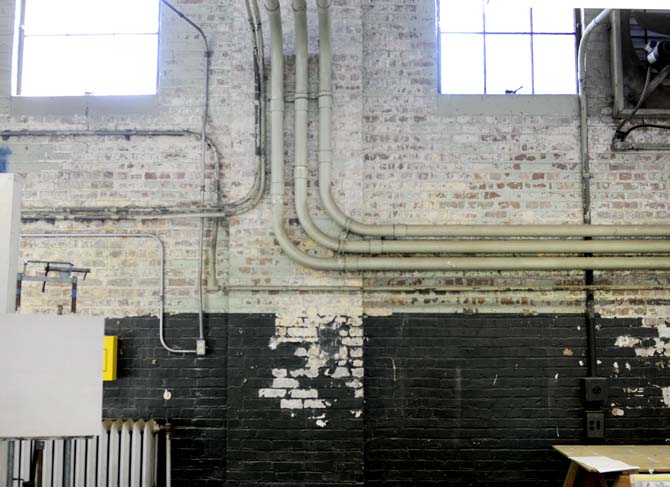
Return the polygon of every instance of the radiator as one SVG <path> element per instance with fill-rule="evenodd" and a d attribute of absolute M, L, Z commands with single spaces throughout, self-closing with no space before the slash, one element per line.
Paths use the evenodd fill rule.
<path fill-rule="evenodd" d="M 97 437 L 68 440 L 69 448 L 64 439 L 53 439 L 44 441 L 42 480 L 42 487 L 155 487 L 157 470 L 157 434 L 160 429 L 156 421 L 107 420 L 102 423 L 101 434 Z M 23 481 L 29 481 L 31 452 L 34 444 L 33 440 L 0 441 L 0 487 L 23 487 Z"/>

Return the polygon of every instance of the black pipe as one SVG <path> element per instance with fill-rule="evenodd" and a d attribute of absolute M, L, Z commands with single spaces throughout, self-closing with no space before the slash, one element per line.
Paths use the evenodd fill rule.
<path fill-rule="evenodd" d="M 595 297 L 593 289 L 587 287 L 585 303 L 586 307 L 587 348 L 588 374 L 589 377 L 597 377 L 597 357 L 596 326 Z M 585 286 L 593 286 L 594 282 L 594 274 L 592 270 L 587 270 L 585 273 Z"/>

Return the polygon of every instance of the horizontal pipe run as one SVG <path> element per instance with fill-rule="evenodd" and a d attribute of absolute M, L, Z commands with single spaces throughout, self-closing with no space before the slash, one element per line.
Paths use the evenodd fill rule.
<path fill-rule="evenodd" d="M 503 225 L 499 226 L 455 224 L 444 226 L 438 236 L 456 238 L 464 237 L 501 238 L 517 238 L 545 237 L 568 238 L 572 237 L 615 238 L 670 237 L 670 225 L 591 225 L 575 224 Z M 212 208 L 200 208 L 188 211 L 181 208 L 158 208 L 154 209 L 117 207 L 108 209 L 78 208 L 27 208 L 22 211 L 22 218 L 27 219 L 83 220 L 87 219 L 92 220 L 108 219 L 115 220 L 153 220 L 179 218 L 223 218 L 230 216 L 230 212 Z M 403 225 L 393 224 L 392 226 L 401 229 Z"/>
<path fill-rule="evenodd" d="M 350 271 L 404 271 L 408 272 L 423 271 L 546 271 L 569 270 L 670 270 L 670 257 L 491 257 L 471 258 L 463 257 L 449 258 L 411 257 L 398 259 L 378 257 L 374 258 L 356 257 L 352 259 L 346 257 L 336 265 L 337 270 Z M 313 262 L 316 267 L 324 270 L 332 268 L 330 264 L 325 265 Z"/>
<path fill-rule="evenodd" d="M 308 126 L 307 111 L 308 59 L 307 20 L 304 0 L 293 0 L 293 8 L 296 56 L 295 67 L 295 138 L 294 196 L 297 216 L 301 225 L 309 237 L 324 247 L 337 252 L 380 255 L 389 254 L 449 253 L 468 254 L 487 254 L 524 253 L 530 254 L 593 253 L 663 253 L 670 252 L 670 241 L 552 241 L 534 240 L 530 241 L 470 240 L 406 240 L 398 241 L 378 239 L 354 240 L 335 238 L 324 233 L 314 222 L 309 210 L 307 201 L 308 169 Z M 321 138 L 321 149 L 329 148 L 330 140 Z M 321 134 L 328 136 L 327 132 Z"/>
<path fill-rule="evenodd" d="M 332 167 L 333 153 L 331 135 L 333 100 L 332 77 L 332 51 L 330 35 L 330 27 L 329 0 L 318 2 L 319 10 L 319 144 L 318 154 L 319 164 L 319 191 L 324 211 L 345 231 L 367 236 L 397 238 L 422 237 L 538 237 L 542 236 L 571 237 L 642 236 L 641 234 L 618 233 L 613 227 L 589 230 L 571 225 L 498 225 L 400 224 L 370 224 L 357 221 L 344 213 L 339 206 L 332 193 Z M 597 16 L 583 35 L 584 39 L 580 44 L 579 68 L 580 77 L 584 74 L 586 41 L 595 27 L 605 21 L 609 11 L 605 10 Z M 588 175 L 588 160 L 584 165 Z M 582 130 L 586 129 L 586 124 L 582 122 Z M 582 141 L 587 141 L 582 131 Z M 588 224 L 591 217 L 587 215 Z"/>
<path fill-rule="evenodd" d="M 319 257 L 305 253 L 292 242 L 284 227 L 284 146 L 283 142 L 284 122 L 283 74 L 284 70 L 283 47 L 283 37 L 279 4 L 278 0 L 266 0 L 266 8 L 271 29 L 271 57 L 272 67 L 271 84 L 272 88 L 271 101 L 272 133 L 271 141 L 272 181 L 272 221 L 274 234 L 281 247 L 289 258 L 303 266 L 319 270 L 352 272 L 371 271 L 509 271 L 568 270 L 637 270 L 641 269 L 660 270 L 670 270 L 670 258 L 666 257 L 498 257 L 471 258 L 463 257 L 369 257 L 342 255 L 336 255 L 332 257 Z M 549 236 L 558 226 L 545 226 L 550 229 Z M 319 19 L 328 17 L 319 9 Z M 580 225 L 575 228 L 585 229 L 590 228 Z M 495 226 L 496 230 L 506 226 Z M 520 236 L 516 233 L 508 236 Z"/>
<path fill-rule="evenodd" d="M 558 291 L 575 292 L 582 292 L 586 290 L 595 291 L 670 291 L 670 285 L 664 286 L 589 285 L 576 285 L 572 286 L 562 285 L 553 286 L 549 285 L 543 286 L 471 286 L 467 285 L 459 286 L 348 286 L 274 286 L 230 285 L 222 289 L 225 293 L 242 292 L 343 292 L 381 293 L 453 293 L 476 292 L 495 293 L 518 292 L 554 292 Z"/>

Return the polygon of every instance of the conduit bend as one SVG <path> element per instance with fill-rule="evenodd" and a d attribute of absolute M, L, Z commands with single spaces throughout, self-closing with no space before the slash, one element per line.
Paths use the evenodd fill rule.
<path fill-rule="evenodd" d="M 306 254 L 293 243 L 288 235 L 284 226 L 284 191 L 285 187 L 284 168 L 284 99 L 283 86 L 284 78 L 283 35 L 279 0 L 265 0 L 265 6 L 269 20 L 271 32 L 271 159 L 272 176 L 271 183 L 273 230 L 276 239 L 283 250 L 290 258 L 301 265 L 318 270 L 343 271 L 462 271 L 467 270 L 480 271 L 531 270 L 582 270 L 593 269 L 606 270 L 629 269 L 670 269 L 670 258 L 630 257 L 492 257 L 471 258 L 465 257 L 450 258 L 446 257 L 369 257 L 338 255 L 331 257 L 319 257 Z M 324 0 L 316 0 L 321 10 L 328 8 Z"/>
<path fill-rule="evenodd" d="M 176 349 L 169 346 L 166 342 L 164 335 L 164 318 L 165 294 L 164 290 L 165 262 L 165 252 L 164 245 L 160 238 L 156 235 L 151 233 L 38 233 L 21 234 L 21 238 L 125 238 L 150 239 L 157 244 L 160 266 L 159 291 L 159 310 L 158 314 L 159 324 L 159 337 L 161 344 L 165 350 L 172 353 L 195 354 L 197 350 Z"/>
<path fill-rule="evenodd" d="M 467 225 L 451 224 L 443 225 L 399 224 L 367 224 L 355 220 L 341 210 L 332 193 L 332 164 L 333 154 L 331 138 L 331 122 L 333 103 L 332 76 L 332 52 L 330 34 L 329 0 L 317 0 L 319 20 L 319 153 L 319 186 L 321 201 L 326 212 L 339 226 L 348 231 L 361 235 L 398 238 L 417 237 L 623 237 L 668 236 L 668 227 L 664 225 L 593 225 L 571 224 L 541 225 Z M 608 12 L 603 11 L 590 25 L 586 30 L 579 49 L 580 69 L 580 98 L 583 92 L 583 80 L 585 64 L 585 47 L 592 30 L 607 17 Z M 585 104 L 582 102 L 582 139 L 586 142 Z M 589 175 L 588 160 L 584 155 L 585 144 L 582 148 L 582 160 L 586 162 L 583 171 L 588 182 Z M 587 192 L 584 200 L 590 199 Z M 590 223 L 590 215 L 586 223 Z M 591 204 L 585 200 L 585 205 Z"/>
<path fill-rule="evenodd" d="M 321 245 L 336 252 L 378 254 L 425 253 L 462 253 L 466 254 L 485 253 L 657 253 L 670 252 L 670 241 L 658 240 L 607 240 L 603 241 L 563 240 L 390 240 L 375 239 L 357 240 L 338 239 L 324 233 L 315 223 L 309 211 L 307 198 L 308 154 L 308 37 L 306 6 L 305 0 L 293 0 L 292 5 L 293 9 L 296 57 L 295 104 L 295 142 L 294 195 L 297 216 L 301 225 L 309 237 Z M 321 143 L 329 148 L 329 137 Z M 319 43 L 328 49 L 329 41 Z M 326 131 L 321 130 L 320 135 L 327 135 Z"/>
<path fill-rule="evenodd" d="M 591 176 L 590 171 L 588 130 L 587 105 L 585 89 L 586 71 L 586 49 L 589 40 L 595 29 L 605 21 L 610 15 L 612 9 L 603 9 L 587 26 L 582 34 L 578 49 L 578 81 L 580 125 L 580 157 L 582 176 L 582 192 L 583 220 L 585 224 L 591 224 L 591 203 L 590 180 Z M 581 11 L 582 22 L 584 22 L 584 8 Z"/>

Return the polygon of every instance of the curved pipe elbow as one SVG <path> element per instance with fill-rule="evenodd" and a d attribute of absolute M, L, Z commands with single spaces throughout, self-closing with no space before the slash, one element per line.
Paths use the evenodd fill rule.
<path fill-rule="evenodd" d="M 306 11 L 307 7 L 306 2 L 306 0 L 292 0 L 292 9 L 296 12 Z"/>
<path fill-rule="evenodd" d="M 280 9 L 280 7 L 279 0 L 265 0 L 264 2 L 264 6 L 267 11 L 270 12 L 276 11 Z"/>

